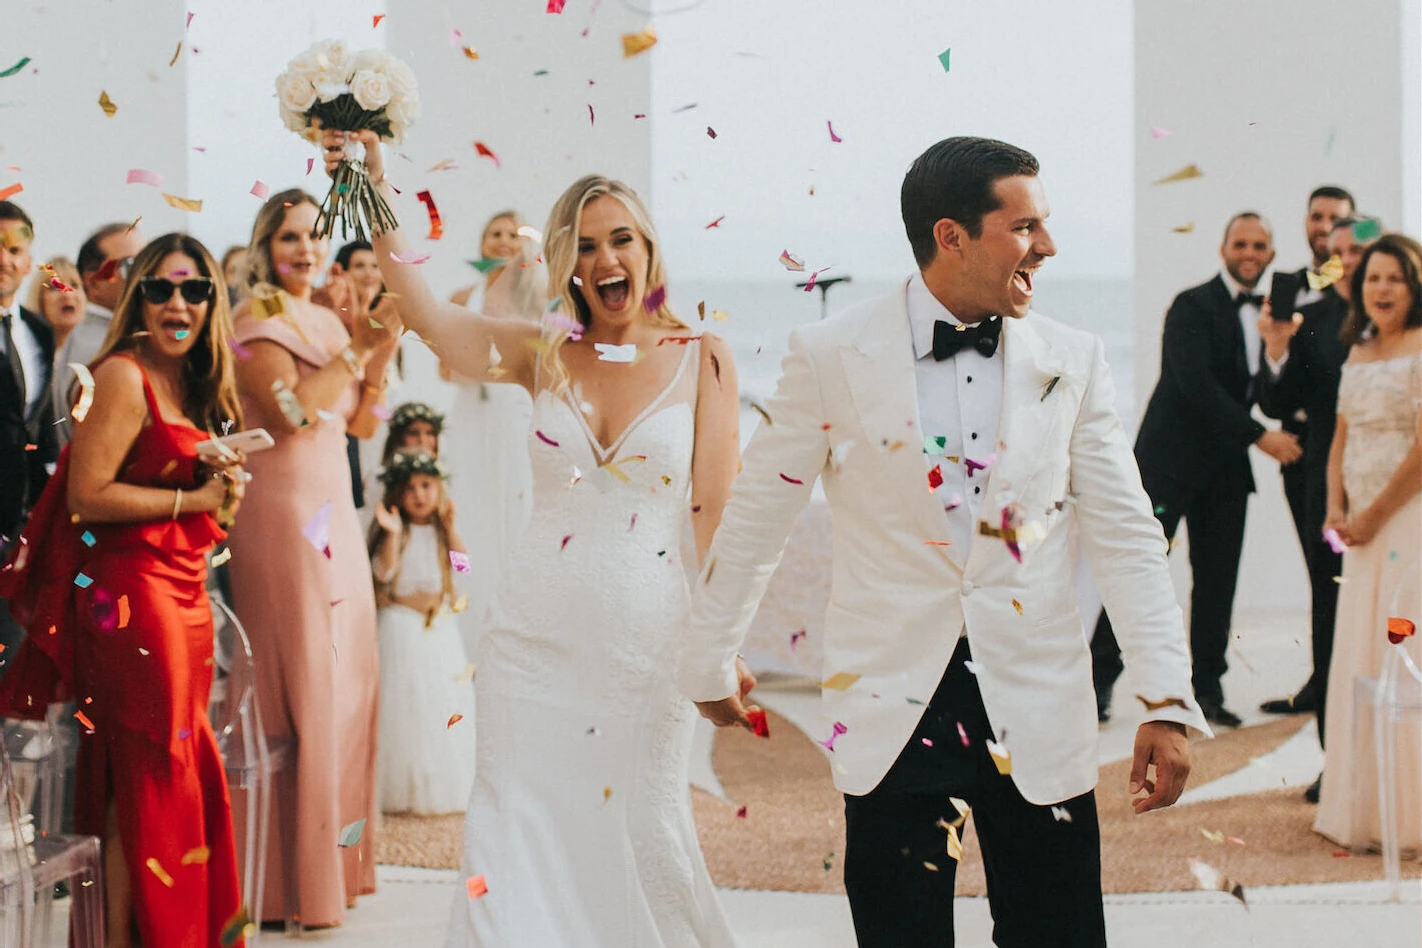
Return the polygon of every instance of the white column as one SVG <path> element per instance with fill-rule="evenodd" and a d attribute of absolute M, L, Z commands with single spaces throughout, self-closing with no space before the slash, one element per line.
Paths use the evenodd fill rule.
<path fill-rule="evenodd" d="M 1165 2 L 1136 2 L 1135 371 L 1137 400 L 1143 407 L 1159 375 L 1160 337 L 1164 313 L 1176 292 L 1206 280 L 1221 267 L 1217 250 L 1229 215 L 1254 208 L 1274 221 L 1279 267 L 1296 269 L 1309 259 L 1302 226 L 1308 193 L 1318 184 L 1340 184 L 1356 195 L 1360 210 L 1380 216 L 1389 228 L 1415 227 L 1416 209 L 1404 214 L 1405 189 L 1415 195 L 1418 173 L 1415 121 L 1404 117 L 1409 101 L 1402 63 L 1417 56 L 1417 0 L 1360 0 L 1344 10 L 1331 0 L 1276 0 L 1244 4 L 1229 0 Z M 1259 494 L 1251 501 L 1237 606 L 1306 607 L 1306 581 L 1295 532 L 1282 496 L 1277 464 L 1255 457 Z M 1205 173 L 1202 178 L 1159 186 L 1152 182 L 1193 162 Z M 1154 124 L 1173 133 L 1156 141 L 1147 131 Z M 1192 233 L 1175 233 L 1172 229 L 1192 225 Z M 1411 122 L 1411 146 L 1404 142 Z"/>

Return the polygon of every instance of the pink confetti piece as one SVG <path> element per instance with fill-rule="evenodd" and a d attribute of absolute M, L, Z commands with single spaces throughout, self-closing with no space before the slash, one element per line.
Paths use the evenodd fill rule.
<path fill-rule="evenodd" d="M 813 271 L 807 281 L 803 289 L 807 293 L 812 291 L 815 287 L 819 271 Z"/>
<path fill-rule="evenodd" d="M 794 478 L 782 472 L 778 475 L 782 480 L 788 483 L 799 486 L 803 486 L 804 482 L 802 480 Z"/>
<path fill-rule="evenodd" d="M 236 358 L 245 360 L 251 357 L 252 353 L 248 348 L 234 338 L 229 336 L 226 341 L 233 354 Z"/>
<path fill-rule="evenodd" d="M 573 535 L 565 535 L 562 539 L 560 545 L 560 550 L 564 550 L 571 540 Z"/>
<path fill-rule="evenodd" d="M 784 266 L 786 270 L 794 272 L 803 272 L 805 268 L 804 260 L 792 254 L 788 250 L 784 250 L 778 258 L 780 263 Z"/>
<path fill-rule="evenodd" d="M 969 738 L 964 726 L 961 722 L 957 722 L 957 728 L 961 743 L 964 747 L 968 747 L 970 744 Z"/>
<path fill-rule="evenodd" d="M 269 197 L 270 189 L 266 183 L 260 180 L 256 180 L 250 191 L 251 194 L 264 201 Z"/>
<path fill-rule="evenodd" d="M 718 138 L 718 134 L 712 126 L 708 126 L 706 131 L 707 135 L 710 139 L 714 140 Z"/>
<path fill-rule="evenodd" d="M 195 17 L 195 13 L 189 11 L 186 16 L 185 29 L 189 28 L 194 17 Z"/>
<path fill-rule="evenodd" d="M 1149 132 L 1153 139 L 1158 140 L 1164 137 L 1170 136 L 1174 132 L 1159 126 L 1151 125 L 1149 128 Z"/>
<path fill-rule="evenodd" d="M 332 501 L 327 501 L 321 505 L 313 516 L 302 529 L 302 534 L 317 551 L 330 558 L 329 540 L 330 536 L 330 520 L 333 509 Z"/>
<path fill-rule="evenodd" d="M 452 48 L 456 48 L 462 45 L 463 36 L 460 30 L 451 28 L 449 35 L 449 44 Z"/>
<path fill-rule="evenodd" d="M 161 189 L 164 185 L 164 179 L 162 175 L 147 169 L 136 168 L 127 171 L 126 184 L 145 184 Z"/>
<path fill-rule="evenodd" d="M 847 727 L 843 723 L 836 721 L 833 726 L 833 734 L 826 740 L 815 742 L 832 752 L 835 750 L 834 744 L 841 735 L 847 733 Z"/>
<path fill-rule="evenodd" d="M 590 119 L 590 125 L 595 125 L 595 114 L 593 106 L 589 103 L 587 107 L 588 108 Z"/>
<path fill-rule="evenodd" d="M 541 430 L 535 430 L 535 434 L 540 440 L 549 445 L 555 447 L 560 447 L 560 442 L 557 441 L 544 434 Z"/>
<path fill-rule="evenodd" d="M 1347 551 L 1348 547 L 1335 528 L 1326 528 L 1323 532 L 1323 537 L 1329 546 L 1333 553 L 1340 555 Z"/>
<path fill-rule="evenodd" d="M 389 421 L 393 416 L 393 411 L 389 406 L 383 403 L 377 403 L 369 409 L 374 416 L 383 421 Z"/>
<path fill-rule="evenodd" d="M 842 142 L 842 138 L 835 133 L 832 125 L 832 121 L 827 121 L 827 125 L 829 133 L 830 139 L 833 143 L 838 143 Z"/>
<path fill-rule="evenodd" d="M 549 14 L 560 14 L 563 12 L 566 0 L 548 0 L 546 11 Z"/>
<path fill-rule="evenodd" d="M 996 457 L 995 453 L 989 455 L 985 460 L 981 462 L 965 457 L 963 463 L 967 469 L 968 477 L 971 478 L 976 471 L 988 469 L 995 461 Z"/>
<path fill-rule="evenodd" d="M 807 637 L 807 630 L 801 629 L 791 634 L 790 639 L 790 647 L 793 651 L 800 641 Z"/>
<path fill-rule="evenodd" d="M 423 254 L 412 252 L 402 255 L 391 252 L 390 257 L 394 261 L 410 265 L 419 265 L 424 263 L 431 259 L 433 254 L 429 252 Z"/>
<path fill-rule="evenodd" d="M 451 566 L 456 573 L 467 574 L 471 572 L 470 560 L 467 553 L 456 550 L 449 550 L 449 557 Z"/>
<path fill-rule="evenodd" d="M 643 303 L 645 311 L 650 314 L 655 313 L 665 303 L 667 296 L 667 291 L 665 285 L 657 287 L 648 293 L 644 299 Z"/>
<path fill-rule="evenodd" d="M 746 805 L 742 805 L 737 809 L 736 818 L 741 819 L 746 819 L 747 817 L 748 809 Z"/>
<path fill-rule="evenodd" d="M 926 738 L 921 738 L 921 742 L 927 747 L 931 748 L 934 746 L 932 739 L 925 737 Z"/>

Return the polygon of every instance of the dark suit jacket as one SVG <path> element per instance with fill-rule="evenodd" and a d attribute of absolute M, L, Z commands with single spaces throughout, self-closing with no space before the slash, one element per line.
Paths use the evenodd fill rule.
<path fill-rule="evenodd" d="M 1308 434 L 1301 463 L 1304 467 L 1309 522 L 1321 526 L 1326 508 L 1326 482 L 1327 460 L 1336 422 L 1336 404 L 1342 366 L 1350 351 L 1340 338 L 1340 332 L 1350 305 L 1335 294 L 1329 294 L 1322 299 L 1301 309 L 1304 320 L 1290 344 L 1288 358 L 1278 379 L 1272 379 L 1267 371 L 1259 373 L 1257 387 L 1260 410 L 1274 418 L 1290 417 L 1300 408 L 1308 414 Z"/>
<path fill-rule="evenodd" d="M 1255 487 L 1246 449 L 1266 431 L 1251 415 L 1251 376 L 1238 309 L 1221 277 L 1217 276 L 1207 282 L 1179 293 L 1166 314 L 1163 333 L 1161 374 L 1143 417 L 1135 448 L 1137 461 L 1153 500 L 1160 503 L 1163 490 L 1177 497 L 1194 492 L 1212 483 L 1230 492 L 1251 493 Z"/>
<path fill-rule="evenodd" d="M 24 519 L 49 478 L 44 466 L 57 460 L 58 443 L 53 424 L 53 406 L 49 390 L 54 351 L 53 332 L 38 315 L 20 307 L 20 317 L 39 341 L 46 370 L 43 379 L 26 381 L 32 392 L 34 385 L 41 384 L 44 389 L 29 418 L 23 417 L 23 406 L 19 403 L 18 390 L 11 377 L 8 360 L 0 359 L 0 419 L 0 534 L 13 538 L 23 525 Z"/>

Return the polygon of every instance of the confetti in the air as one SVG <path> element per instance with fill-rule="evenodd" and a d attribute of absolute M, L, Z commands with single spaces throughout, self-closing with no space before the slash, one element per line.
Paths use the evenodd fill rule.
<path fill-rule="evenodd" d="M 1173 132 L 1160 126 L 1152 125 L 1149 128 L 1149 132 L 1152 138 L 1157 140 L 1172 135 Z"/>
<path fill-rule="evenodd" d="M 447 729 L 451 728 L 456 724 L 464 719 L 463 715 L 459 713 L 453 713 L 447 721 L 446 727 Z"/>
<path fill-rule="evenodd" d="M 76 423 L 83 423 L 94 401 L 95 382 L 87 366 L 80 363 L 68 363 L 68 367 L 76 374 L 80 388 L 80 394 L 78 400 L 71 410 L 71 416 Z"/>
<path fill-rule="evenodd" d="M 442 221 L 440 215 L 430 191 L 424 190 L 416 194 L 417 199 L 425 205 L 430 223 L 430 230 L 426 239 L 431 240 L 439 240 L 443 236 Z"/>
<path fill-rule="evenodd" d="M 836 721 L 833 725 L 831 736 L 825 740 L 816 742 L 831 752 L 835 750 L 834 746 L 839 737 L 847 732 L 847 726 L 840 722 Z"/>
<path fill-rule="evenodd" d="M 338 840 L 338 846 L 342 848 L 349 848 L 358 845 L 362 837 L 367 820 L 363 818 L 342 827 Z"/>
<path fill-rule="evenodd" d="M 838 690 L 843 691 L 848 689 L 862 677 L 858 674 L 846 672 L 838 672 L 822 682 L 822 688 L 832 690 Z"/>
<path fill-rule="evenodd" d="M 950 61 L 951 47 L 950 49 L 946 49 L 939 54 L 937 58 L 941 65 L 944 72 L 950 72 Z"/>
<path fill-rule="evenodd" d="M 1158 185 L 1183 181 L 1204 176 L 1202 172 L 1197 165 L 1192 163 L 1181 169 L 1157 180 L 1152 182 L 1153 185 Z"/>
<path fill-rule="evenodd" d="M 827 121 L 827 125 L 830 139 L 832 143 L 838 143 L 842 142 L 842 138 L 838 136 L 833 128 L 832 121 Z"/>
<path fill-rule="evenodd" d="M 254 183 L 249 193 L 258 198 L 265 201 L 270 196 L 270 187 L 264 182 L 258 179 Z"/>
<path fill-rule="evenodd" d="M 473 146 L 479 156 L 489 158 L 494 164 L 496 168 L 501 168 L 500 158 L 485 144 L 481 141 L 474 141 Z"/>
<path fill-rule="evenodd" d="M 622 40 L 624 58 L 631 58 L 651 48 L 658 41 L 653 28 L 649 25 L 637 33 L 623 34 L 621 38 Z"/>
<path fill-rule="evenodd" d="M 467 553 L 457 550 L 449 550 L 449 557 L 453 571 L 463 574 L 467 574 L 471 572 L 470 560 Z"/>
<path fill-rule="evenodd" d="M 467 878 L 466 883 L 467 894 L 470 900 L 475 900 L 488 893 L 488 887 L 486 881 L 485 876 L 481 874 Z M 558 12 L 551 10 L 550 8 L 550 12 Z M 559 5 L 561 10 L 561 1 Z"/>
<path fill-rule="evenodd" d="M 429 252 L 423 253 L 411 252 L 404 254 L 397 254 L 392 251 L 390 254 L 391 259 L 397 262 L 412 265 L 419 265 L 424 263 L 431 259 L 433 254 Z"/>
<path fill-rule="evenodd" d="M 18 74 L 25 66 L 31 62 L 31 57 L 25 56 L 12 66 L 0 72 L 0 78 L 7 78 Z"/>
<path fill-rule="evenodd" d="M 163 187 L 164 180 L 161 174 L 147 169 L 135 168 L 128 171 L 126 177 L 126 184 L 144 184 L 159 188 Z"/>
<path fill-rule="evenodd" d="M 158 859 L 154 857 L 149 857 L 146 861 L 146 866 L 152 873 L 165 887 L 172 888 L 174 884 L 174 880 L 164 868 Z"/>
<path fill-rule="evenodd" d="M 172 194 L 164 193 L 162 196 L 169 205 L 179 210 L 196 213 L 201 212 L 203 205 L 203 200 L 183 198 Z"/>
<path fill-rule="evenodd" d="M 116 114 L 118 106 L 111 99 L 106 91 L 102 91 L 98 101 L 100 107 L 107 117 L 112 117 Z"/>
<path fill-rule="evenodd" d="M 332 501 L 327 501 L 322 504 L 313 516 L 302 529 L 302 534 L 317 551 L 330 558 L 329 542 L 330 538 L 330 521 L 333 509 Z"/>

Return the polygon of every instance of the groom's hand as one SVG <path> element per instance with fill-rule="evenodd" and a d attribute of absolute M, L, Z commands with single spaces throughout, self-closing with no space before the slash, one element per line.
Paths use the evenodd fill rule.
<path fill-rule="evenodd" d="M 1139 814 L 1174 804 L 1182 793 L 1191 768 L 1188 742 L 1184 725 L 1161 721 L 1147 721 L 1139 727 L 1135 741 L 1133 766 L 1130 774 L 1128 791 L 1132 796 L 1144 790 L 1150 795 L 1133 803 L 1135 813 Z M 1149 766 L 1154 766 L 1154 780 L 1148 777 Z"/>
<path fill-rule="evenodd" d="M 715 701 L 696 702 L 700 714 L 718 727 L 740 726 L 754 732 L 754 728 L 748 716 L 748 711 L 760 710 L 752 704 L 749 708 L 743 704 L 739 695 L 733 695 L 723 699 Z"/>

